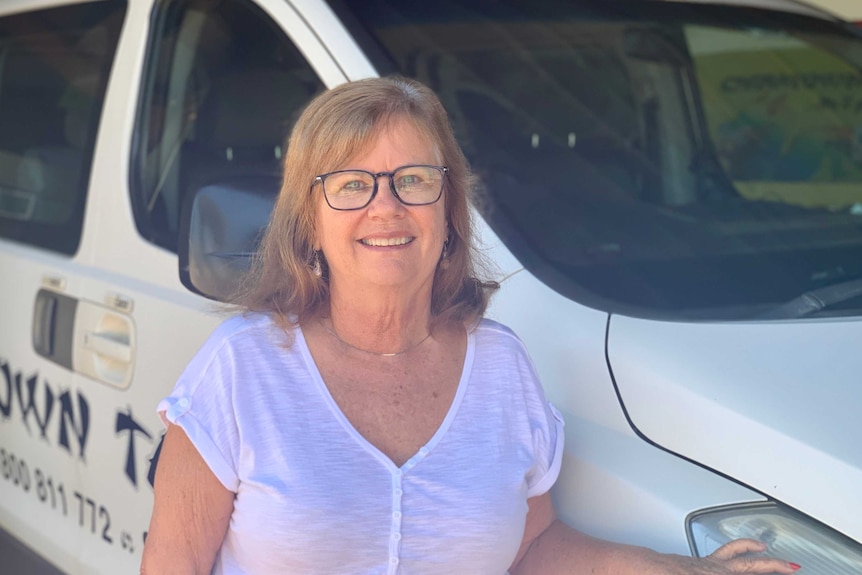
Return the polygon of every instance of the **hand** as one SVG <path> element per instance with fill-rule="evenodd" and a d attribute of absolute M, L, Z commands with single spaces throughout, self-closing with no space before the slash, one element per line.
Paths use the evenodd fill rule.
<path fill-rule="evenodd" d="M 704 558 L 695 559 L 670 555 L 661 556 L 655 570 L 649 572 L 664 575 L 728 575 L 737 573 L 780 574 L 789 574 L 794 573 L 800 569 L 799 565 L 779 559 L 748 555 L 750 553 L 758 553 L 766 550 L 766 545 L 760 541 L 749 539 L 738 539 L 725 544 L 710 555 Z"/>

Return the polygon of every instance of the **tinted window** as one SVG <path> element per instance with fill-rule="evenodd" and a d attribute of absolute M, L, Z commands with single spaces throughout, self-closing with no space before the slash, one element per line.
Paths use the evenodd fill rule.
<path fill-rule="evenodd" d="M 529 270 L 562 294 L 597 308 L 637 315 L 716 318 L 751 317 L 810 290 L 862 278 L 862 39 L 848 28 L 808 17 L 748 8 L 643 1 L 517 2 L 464 1 L 431 3 L 376 0 L 344 18 L 376 58 L 379 69 L 417 77 L 437 91 L 451 115 L 463 147 L 485 186 L 485 213 L 493 227 Z"/>
<path fill-rule="evenodd" d="M 156 244 L 176 253 L 180 215 L 186 200 L 203 186 L 225 184 L 245 178 L 265 184 L 275 195 L 280 184 L 280 163 L 290 126 L 312 96 L 325 89 L 304 58 L 280 28 L 259 8 L 247 0 L 203 1 L 181 0 L 160 4 L 155 19 L 134 149 L 132 190 L 136 221 L 140 234 Z"/>
<path fill-rule="evenodd" d="M 99 2 L 0 17 L 0 236 L 69 254 L 76 252 L 80 237 L 84 206 L 95 140 L 108 77 L 125 9 L 125 3 Z"/>

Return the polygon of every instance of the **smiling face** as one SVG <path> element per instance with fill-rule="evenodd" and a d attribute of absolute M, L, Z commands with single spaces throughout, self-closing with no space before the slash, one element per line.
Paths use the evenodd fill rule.
<path fill-rule="evenodd" d="M 355 294 L 394 287 L 404 291 L 406 296 L 427 295 L 429 303 L 435 269 L 440 259 L 447 232 L 445 213 L 445 194 L 434 204 L 419 206 L 405 206 L 391 192 L 388 178 L 382 176 L 378 181 L 378 192 L 367 207 L 351 211 L 336 211 L 327 205 L 321 188 L 317 185 L 317 228 L 316 249 L 322 250 L 328 264 L 331 293 Z M 386 124 L 368 148 L 336 169 L 360 169 L 375 173 L 392 171 L 399 167 L 414 164 L 438 165 L 442 162 L 436 147 L 405 119 L 394 119 Z"/>

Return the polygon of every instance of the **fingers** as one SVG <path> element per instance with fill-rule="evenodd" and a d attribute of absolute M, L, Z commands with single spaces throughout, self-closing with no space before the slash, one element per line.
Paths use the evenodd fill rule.
<path fill-rule="evenodd" d="M 751 539 L 738 539 L 725 544 L 709 556 L 710 559 L 723 561 L 726 567 L 733 573 L 772 573 L 791 574 L 800 569 L 799 565 L 779 559 L 763 557 L 739 557 L 747 553 L 758 553 L 766 550 L 767 546 L 762 542 Z"/>
<path fill-rule="evenodd" d="M 744 558 L 738 558 L 728 561 L 725 565 L 730 568 L 732 573 L 747 573 L 770 574 L 774 573 L 787 574 L 795 573 L 801 567 L 797 565 L 780 559 L 757 557 L 746 557 Z"/>
<path fill-rule="evenodd" d="M 738 539 L 729 542 L 718 549 L 709 556 L 722 560 L 728 560 L 733 559 L 739 555 L 746 553 L 755 553 L 764 551 L 767 547 L 765 543 L 752 539 Z"/>

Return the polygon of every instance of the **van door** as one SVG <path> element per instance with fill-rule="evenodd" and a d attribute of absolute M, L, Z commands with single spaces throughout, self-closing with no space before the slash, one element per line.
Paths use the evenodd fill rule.
<path fill-rule="evenodd" d="M 74 382 L 72 336 L 82 297 L 84 279 L 91 271 L 92 253 L 85 238 L 93 233 L 84 216 L 97 130 L 125 9 L 124 2 L 98 2 L 28 11 L 0 9 L 0 316 L 3 325 L 0 337 L 0 529 L 4 572 L 43 573 L 43 562 L 24 552 L 16 540 L 22 540 L 58 566 L 75 566 L 85 533 L 75 527 L 78 520 L 77 496 L 83 491 L 83 477 L 94 454 L 87 447 L 92 412 L 84 391 Z"/>
<path fill-rule="evenodd" d="M 187 198 L 202 186 L 251 185 L 264 194 L 276 195 L 280 186 L 280 163 L 290 126 L 301 108 L 317 93 L 346 79 L 305 24 L 286 2 L 171 0 L 130 8 L 130 29 L 123 45 L 124 70 L 112 83 L 92 176 L 88 214 L 97 230 L 87 246 L 92 259 L 91 273 L 82 279 L 74 335 L 76 386 L 86 396 L 90 412 L 86 468 L 81 466 L 81 501 L 73 499 L 75 526 L 82 535 L 82 574 L 134 572 L 138 567 L 152 507 L 153 462 L 164 430 L 154 410 L 159 400 L 168 394 L 189 360 L 221 318 L 221 308 L 182 287 L 177 272 L 177 233 Z"/>

